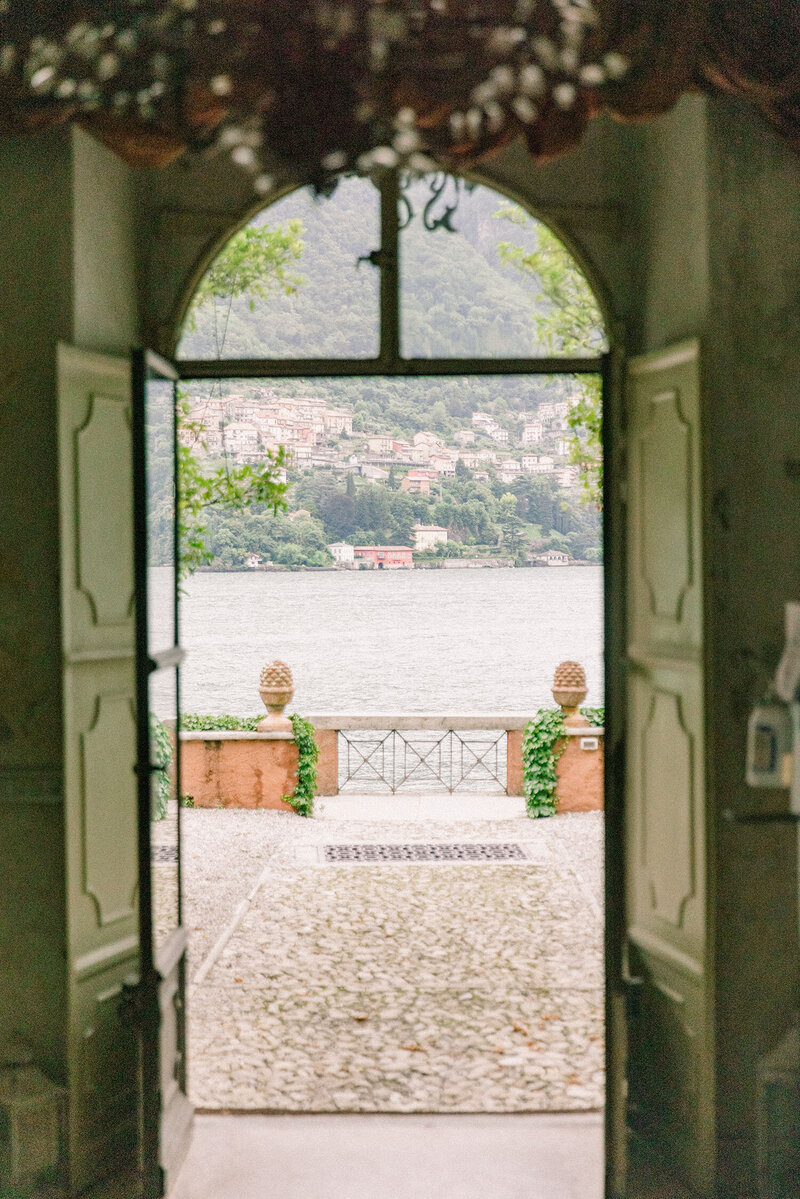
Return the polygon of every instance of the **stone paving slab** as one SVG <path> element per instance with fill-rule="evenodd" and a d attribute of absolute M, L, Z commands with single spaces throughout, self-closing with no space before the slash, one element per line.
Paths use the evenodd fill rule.
<path fill-rule="evenodd" d="M 253 880 L 268 867 L 260 889 L 207 978 L 190 992 L 190 1081 L 193 1098 L 201 1107 L 297 1111 L 414 1112 L 591 1110 L 603 1101 L 602 929 L 599 914 L 603 820 L 594 813 L 545 820 L 441 821 L 404 825 L 329 819 L 306 821 L 276 813 L 235 813 L 249 818 L 214 827 L 207 818 L 228 820 L 232 812 L 190 812 L 184 826 L 188 855 L 185 887 L 195 966 Z M 539 850 L 530 863 L 303 864 L 297 860 L 297 845 L 436 839 L 450 841 L 535 841 Z M 211 842 L 233 832 L 220 858 L 230 870 L 243 857 L 238 888 L 214 882 Z"/>
<path fill-rule="evenodd" d="M 601 1114 L 407 1115 L 400 1117 L 375 1114 L 292 1115 L 202 1115 L 197 1118 L 194 1139 L 170 1199 L 302 1199 L 587 1199 L 598 1199 L 603 1191 L 603 1126 Z"/>

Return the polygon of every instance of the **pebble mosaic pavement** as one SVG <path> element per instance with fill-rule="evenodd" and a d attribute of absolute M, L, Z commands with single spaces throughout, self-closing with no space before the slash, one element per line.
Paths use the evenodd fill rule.
<path fill-rule="evenodd" d="M 281 812 L 183 811 L 185 919 L 190 931 L 190 979 L 257 880 L 261 885 L 211 970 L 189 991 L 190 1089 L 195 1104 L 206 1109 L 324 1112 L 500 1112 L 593 1110 L 603 1103 L 602 815 L 591 813 L 546 819 L 442 820 L 406 823 L 327 818 L 304 820 Z M 501 862 L 324 862 L 325 844 L 411 842 L 520 842 L 528 860 Z"/>

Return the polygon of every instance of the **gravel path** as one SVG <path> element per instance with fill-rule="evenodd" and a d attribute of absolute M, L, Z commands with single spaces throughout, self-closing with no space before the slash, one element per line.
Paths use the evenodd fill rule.
<path fill-rule="evenodd" d="M 600 1107 L 603 1099 L 602 814 L 561 815 L 547 820 L 439 818 L 425 822 L 337 819 L 334 813 L 312 821 L 270 812 L 184 810 L 186 922 L 190 931 L 190 976 L 203 978 L 189 992 L 191 1091 L 200 1107 L 294 1111 L 443 1112 L 585 1110 Z M 411 842 L 516 842 L 525 847 L 525 862 L 324 863 L 321 847 L 327 844 Z M 243 899 L 259 885 L 217 958 L 207 959 Z"/>

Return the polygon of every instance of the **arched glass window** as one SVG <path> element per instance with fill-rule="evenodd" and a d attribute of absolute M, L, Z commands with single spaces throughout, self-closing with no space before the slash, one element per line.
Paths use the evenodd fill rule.
<path fill-rule="evenodd" d="M 465 368 L 507 374 L 536 360 L 552 360 L 552 371 L 597 369 L 599 355 L 607 349 L 600 310 L 579 267 L 550 229 L 495 190 L 443 174 L 407 180 L 390 172 L 378 187 L 367 179 L 344 178 L 330 197 L 314 197 L 308 188 L 295 191 L 266 208 L 228 242 L 202 278 L 189 309 L 178 351 L 185 377 L 256 376 L 310 373 L 299 365 L 330 361 L 336 374 L 448 374 Z M 260 253 L 263 266 L 260 276 L 251 268 Z"/>

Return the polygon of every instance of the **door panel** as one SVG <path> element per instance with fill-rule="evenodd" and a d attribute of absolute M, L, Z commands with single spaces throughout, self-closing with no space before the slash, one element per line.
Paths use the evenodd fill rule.
<path fill-rule="evenodd" d="M 135 751 L 135 672 L 132 553 L 132 479 L 130 369 L 128 362 L 61 346 L 58 361 L 64 704 L 68 995 L 68 1123 L 70 1184 L 75 1191 L 131 1165 L 135 1157 L 138 1128 L 138 1042 L 118 1013 L 124 980 L 137 970 L 139 950 Z"/>
<path fill-rule="evenodd" d="M 642 979 L 637 1016 L 630 1029 L 628 1070 L 631 1122 L 656 1144 L 696 1193 L 710 1196 L 713 1186 L 713 1085 L 711 1045 L 709 952 L 706 941 L 707 915 L 701 556 L 700 406 L 698 344 L 692 341 L 630 363 L 628 394 L 629 440 L 628 539 L 628 701 L 626 783 L 626 833 L 627 933 L 631 971 Z"/>
<path fill-rule="evenodd" d="M 186 1093 L 186 931 L 182 924 L 181 890 L 179 698 L 178 602 L 176 560 L 177 536 L 177 462 L 175 372 L 170 365 L 141 350 L 133 355 L 134 541 L 136 612 L 137 747 L 141 963 L 143 1126 L 145 1199 L 157 1199 L 169 1189 L 189 1146 L 193 1110 Z M 164 745 L 170 739 L 174 753 L 171 768 L 166 771 Z"/>

